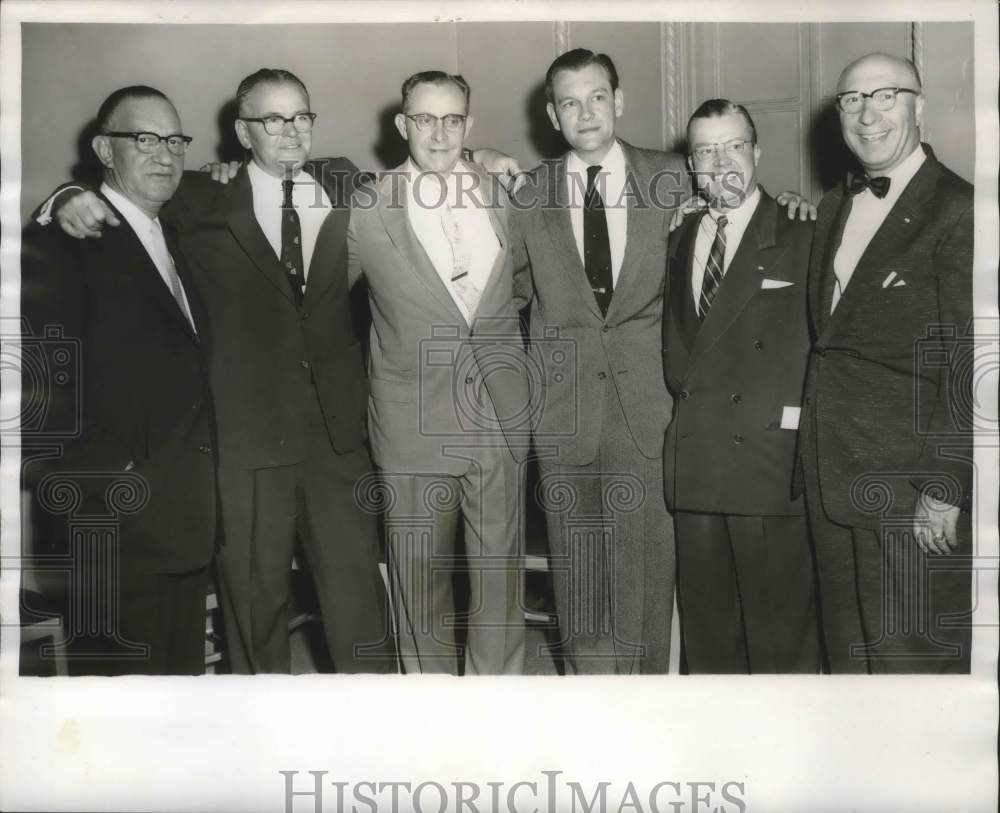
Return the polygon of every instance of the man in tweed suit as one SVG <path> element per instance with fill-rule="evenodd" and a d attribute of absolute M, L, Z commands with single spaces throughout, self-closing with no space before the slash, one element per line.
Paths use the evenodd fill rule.
<path fill-rule="evenodd" d="M 960 408 L 971 400 L 968 376 L 972 283 L 973 187 L 937 161 L 929 146 L 921 144 L 919 129 L 924 103 L 921 81 L 912 63 L 884 54 L 870 54 L 849 65 L 839 77 L 837 99 L 843 139 L 865 172 L 827 194 L 820 205 L 809 274 L 809 303 L 813 344 L 807 376 L 800 434 L 800 457 L 810 526 L 815 546 L 826 649 L 832 672 L 968 672 L 970 664 L 970 583 L 972 466 L 971 461 L 971 418 Z"/>

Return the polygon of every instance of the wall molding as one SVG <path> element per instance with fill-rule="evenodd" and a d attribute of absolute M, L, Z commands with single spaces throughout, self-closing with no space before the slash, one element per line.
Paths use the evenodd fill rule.
<path fill-rule="evenodd" d="M 566 21 L 555 21 L 553 27 L 554 47 L 555 55 L 558 56 L 570 50 L 570 23 Z"/>

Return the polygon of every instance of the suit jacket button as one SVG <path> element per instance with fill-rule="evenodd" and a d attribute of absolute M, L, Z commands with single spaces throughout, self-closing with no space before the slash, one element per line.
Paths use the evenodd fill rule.
<path fill-rule="evenodd" d="M 806 406 L 811 406 L 812 402 L 812 400 L 810 396 L 806 396 L 804 400 Z"/>
<path fill-rule="evenodd" d="M 610 329 L 608 325 L 603 325 L 601 329 L 602 332 L 605 333 L 609 332 Z"/>
<path fill-rule="evenodd" d="M 760 340 L 755 340 L 753 344 L 754 349 L 759 350 L 763 349 L 763 344 Z"/>
<path fill-rule="evenodd" d="M 597 374 L 597 378 L 600 380 L 605 380 L 607 376 L 605 371 L 599 371 Z"/>
<path fill-rule="evenodd" d="M 213 450 L 209 444 L 201 444 L 199 447 L 199 451 L 204 454 L 210 453 Z"/>
<path fill-rule="evenodd" d="M 300 360 L 300 365 L 305 369 L 309 369 L 310 365 L 309 361 L 305 360 Z"/>
<path fill-rule="evenodd" d="M 301 317 L 302 320 L 306 320 L 309 319 L 311 314 L 308 312 L 302 312 Z"/>
<path fill-rule="evenodd" d="M 744 443 L 744 437 L 740 434 L 735 434 L 733 437 L 733 443 L 737 445 Z"/>
<path fill-rule="evenodd" d="M 735 404 L 740 404 L 742 401 L 742 396 L 738 393 L 733 393 L 731 396 L 731 401 Z"/>
<path fill-rule="evenodd" d="M 682 399 L 687 399 L 690 395 L 689 391 L 685 390 L 680 391 L 679 396 Z"/>
<path fill-rule="evenodd" d="M 469 376 L 465 378 L 465 384 L 468 385 L 472 385 L 473 383 L 473 377 Z"/>

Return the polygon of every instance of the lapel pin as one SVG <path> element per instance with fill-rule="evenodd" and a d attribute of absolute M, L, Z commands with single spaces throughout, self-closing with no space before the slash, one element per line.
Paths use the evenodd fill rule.
<path fill-rule="evenodd" d="M 910 222 L 910 218 L 908 217 L 904 217 L 904 222 L 907 224 L 911 223 Z"/>

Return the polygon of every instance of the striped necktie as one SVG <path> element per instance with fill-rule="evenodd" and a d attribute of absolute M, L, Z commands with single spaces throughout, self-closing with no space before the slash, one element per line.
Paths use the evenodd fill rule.
<path fill-rule="evenodd" d="M 698 310 L 699 319 L 703 322 L 716 295 L 724 274 L 724 264 L 726 244 L 725 228 L 728 222 L 726 215 L 722 215 L 716 219 L 716 232 L 705 267 Z"/>

